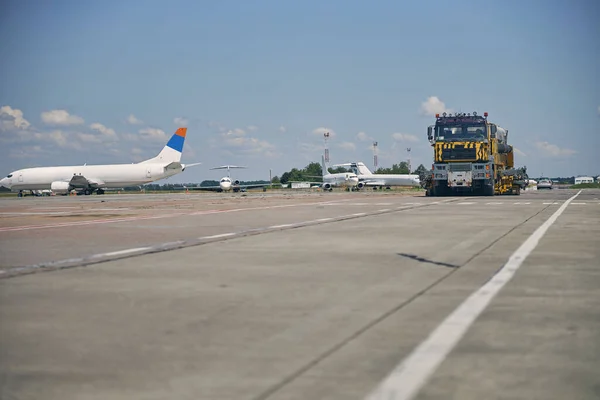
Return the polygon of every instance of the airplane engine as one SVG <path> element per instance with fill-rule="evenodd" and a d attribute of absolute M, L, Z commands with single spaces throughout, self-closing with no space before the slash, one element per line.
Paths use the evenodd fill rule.
<path fill-rule="evenodd" d="M 70 188 L 70 186 L 69 182 L 57 181 L 51 183 L 51 191 L 55 193 L 68 193 Z"/>
<path fill-rule="evenodd" d="M 329 183 L 324 183 L 322 186 L 323 190 L 330 190 L 332 187 L 333 186 Z"/>
<path fill-rule="evenodd" d="M 361 188 L 365 187 L 365 183 L 363 182 L 359 182 L 357 185 L 358 189 L 363 189 Z"/>
<path fill-rule="evenodd" d="M 236 186 L 240 184 L 240 181 L 239 180 L 235 180 L 234 182 L 233 180 L 233 185 L 237 185 Z"/>

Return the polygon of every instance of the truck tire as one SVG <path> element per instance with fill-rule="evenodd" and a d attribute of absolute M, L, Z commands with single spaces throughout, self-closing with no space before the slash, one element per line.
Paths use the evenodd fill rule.
<path fill-rule="evenodd" d="M 484 185 L 483 188 L 483 195 L 486 196 L 494 196 L 495 194 L 495 189 L 493 184 L 489 185 Z"/>

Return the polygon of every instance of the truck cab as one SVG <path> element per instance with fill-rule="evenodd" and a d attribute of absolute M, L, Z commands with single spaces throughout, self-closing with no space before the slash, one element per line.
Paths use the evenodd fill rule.
<path fill-rule="evenodd" d="M 434 149 L 434 162 L 432 166 L 431 177 L 426 184 L 427 194 L 434 196 L 454 194 L 479 194 L 490 196 L 510 191 L 516 194 L 520 193 L 520 187 L 514 185 L 513 157 L 513 148 L 508 143 L 508 131 L 487 120 L 488 112 L 481 116 L 475 113 L 436 114 L 436 124 L 428 127 L 428 139 Z"/>

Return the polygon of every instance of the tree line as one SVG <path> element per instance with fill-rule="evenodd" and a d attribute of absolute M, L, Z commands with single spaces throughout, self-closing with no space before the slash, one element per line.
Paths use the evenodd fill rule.
<path fill-rule="evenodd" d="M 286 184 L 291 181 L 313 181 L 322 177 L 322 167 L 320 163 L 315 162 L 311 162 L 304 169 L 293 168 L 289 171 L 282 174 L 281 177 L 275 176 L 273 179 L 273 183 L 277 183 Z M 397 164 L 393 164 L 391 168 L 378 168 L 375 172 L 375 174 L 416 174 L 422 177 L 428 172 L 424 165 L 420 164 L 412 173 L 409 169 L 408 162 L 403 161 Z M 343 167 L 339 167 L 335 168 L 329 168 L 327 172 L 334 173 L 352 172 L 351 169 Z"/>

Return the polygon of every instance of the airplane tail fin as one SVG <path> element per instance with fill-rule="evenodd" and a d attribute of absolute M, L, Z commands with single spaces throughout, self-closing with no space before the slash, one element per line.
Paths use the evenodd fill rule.
<path fill-rule="evenodd" d="M 372 173 L 369 169 L 364 163 L 360 162 L 357 164 L 358 175 L 371 175 Z"/>
<path fill-rule="evenodd" d="M 140 162 L 143 163 L 179 163 L 181 160 L 182 152 L 187 131 L 187 127 L 180 127 L 172 136 L 160 153 L 156 157 Z"/>
<path fill-rule="evenodd" d="M 325 158 L 322 154 L 322 175 L 323 177 L 329 174 L 329 173 L 325 160 Z"/>

